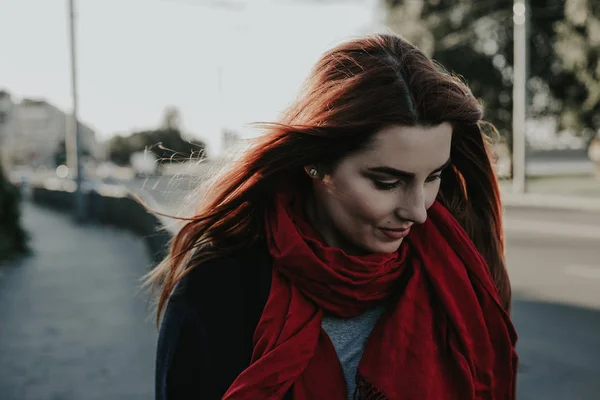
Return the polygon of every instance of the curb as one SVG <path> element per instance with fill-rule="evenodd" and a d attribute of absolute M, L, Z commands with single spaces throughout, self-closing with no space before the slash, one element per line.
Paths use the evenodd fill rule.
<path fill-rule="evenodd" d="M 112 226 L 130 231 L 145 241 L 153 261 L 157 263 L 163 259 L 168 249 L 168 244 L 174 232 L 167 223 L 167 219 L 148 211 L 136 198 L 129 189 L 116 185 L 98 185 L 85 193 L 86 199 L 86 222 Z M 73 192 L 70 188 L 71 182 L 59 185 L 47 184 L 32 187 L 31 201 L 34 203 L 54 209 L 58 211 L 67 212 L 73 208 Z M 149 200 L 139 197 L 144 201 Z M 152 208 L 155 204 L 149 204 Z"/>
<path fill-rule="evenodd" d="M 508 219 L 504 219 L 503 224 L 505 234 L 527 234 L 535 236 L 539 236 L 562 237 L 571 239 L 588 240 L 592 240 L 596 241 L 600 240 L 600 226 L 596 225 L 576 223 L 578 224 L 566 224 L 562 222 L 538 220 Z"/>
<path fill-rule="evenodd" d="M 150 207 L 155 211 L 163 212 L 163 208 L 147 190 L 143 189 L 137 189 L 123 188 L 127 193 L 133 197 L 138 197 Z M 165 229 L 169 234 L 174 235 L 179 231 L 178 222 L 180 221 L 158 214 L 151 213 L 158 220 L 160 227 Z"/>
<path fill-rule="evenodd" d="M 533 193 L 518 194 L 507 192 L 501 192 L 501 200 L 504 207 L 526 207 L 550 209 L 555 209 L 569 211 L 600 212 L 600 198 L 596 197 L 586 197 L 562 195 L 543 194 Z"/>

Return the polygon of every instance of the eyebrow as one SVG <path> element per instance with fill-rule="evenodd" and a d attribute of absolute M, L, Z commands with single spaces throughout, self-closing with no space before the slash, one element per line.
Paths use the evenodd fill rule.
<path fill-rule="evenodd" d="M 368 168 L 368 171 L 372 172 L 385 174 L 400 178 L 414 178 L 415 174 L 414 173 L 401 170 L 390 167 L 380 166 L 382 167 L 376 167 Z M 444 164 L 437 168 L 432 171 L 429 175 L 434 174 L 440 172 L 449 167 L 452 163 L 450 157 Z"/>

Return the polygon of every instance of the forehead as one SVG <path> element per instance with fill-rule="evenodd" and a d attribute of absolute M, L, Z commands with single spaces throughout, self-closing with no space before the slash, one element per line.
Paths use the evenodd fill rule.
<path fill-rule="evenodd" d="M 452 136 L 452 126 L 447 122 L 436 126 L 428 127 L 394 125 L 384 128 L 375 134 L 369 147 L 359 153 L 355 154 L 355 161 L 371 166 L 378 165 L 391 167 L 407 171 L 418 172 L 422 169 L 429 169 L 438 167 L 446 162 L 450 156 L 450 151 Z"/>

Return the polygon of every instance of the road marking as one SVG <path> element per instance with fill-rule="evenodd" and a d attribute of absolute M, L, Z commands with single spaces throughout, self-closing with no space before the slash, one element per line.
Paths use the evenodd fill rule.
<path fill-rule="evenodd" d="M 504 219 L 504 228 L 506 232 L 515 232 L 537 234 L 558 236 L 583 239 L 600 240 L 600 227 L 598 226 L 583 224 L 567 224 L 560 222 L 554 222 L 535 220 L 511 219 Z"/>
<path fill-rule="evenodd" d="M 600 279 L 600 267 L 596 267 L 583 265 L 570 265 L 565 268 L 565 274 L 582 278 L 589 279 Z"/>

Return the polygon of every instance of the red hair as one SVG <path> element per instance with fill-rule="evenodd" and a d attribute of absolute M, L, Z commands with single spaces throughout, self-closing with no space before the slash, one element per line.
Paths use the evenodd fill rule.
<path fill-rule="evenodd" d="M 449 121 L 453 127 L 451 153 L 452 167 L 444 171 L 438 198 L 459 221 L 487 262 L 491 276 L 504 306 L 509 309 L 511 294 L 509 280 L 504 261 L 504 249 L 499 190 L 483 128 L 481 105 L 464 83 L 427 57 L 418 49 L 397 36 L 386 34 L 376 34 L 345 42 L 325 53 L 317 63 L 296 100 L 279 123 L 265 124 L 265 132 L 222 177 L 208 188 L 194 216 L 190 218 L 172 240 L 169 255 L 149 275 L 149 280 L 158 290 L 158 314 L 159 318 L 174 288 L 189 271 L 210 259 L 226 256 L 253 245 L 264 236 L 263 213 L 269 209 L 273 192 L 284 182 L 309 188 L 309 180 L 302 168 L 310 164 L 324 164 L 332 167 L 345 156 L 366 146 L 373 135 L 384 127 L 392 124 L 430 126 Z"/>

